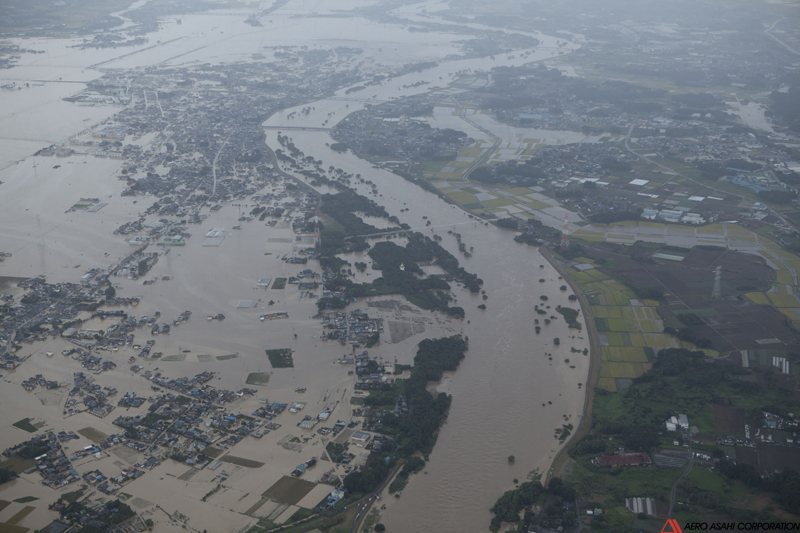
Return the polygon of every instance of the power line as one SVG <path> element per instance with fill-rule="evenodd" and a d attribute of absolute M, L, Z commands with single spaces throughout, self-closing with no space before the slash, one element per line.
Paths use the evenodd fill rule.
<path fill-rule="evenodd" d="M 712 293 L 712 298 L 717 299 L 721 299 L 721 265 L 716 267 L 715 271 L 715 278 L 714 285 Z"/>
<path fill-rule="evenodd" d="M 565 213 L 563 230 L 561 238 L 560 247 L 561 250 L 566 250 L 570 248 L 568 221 L 568 215 L 569 214 Z"/>

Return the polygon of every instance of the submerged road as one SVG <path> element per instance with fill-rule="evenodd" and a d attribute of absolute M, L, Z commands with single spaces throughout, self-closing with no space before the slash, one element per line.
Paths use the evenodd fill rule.
<path fill-rule="evenodd" d="M 331 131 L 332 128 L 318 127 L 312 127 L 290 126 L 264 126 L 264 129 L 276 130 L 281 131 Z"/>

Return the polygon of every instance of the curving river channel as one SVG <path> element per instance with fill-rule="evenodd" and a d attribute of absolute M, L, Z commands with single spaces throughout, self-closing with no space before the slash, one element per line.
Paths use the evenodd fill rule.
<path fill-rule="evenodd" d="M 482 71 L 501 65 L 518 65 L 557 55 L 556 38 L 535 34 L 541 44 L 523 59 L 519 50 L 507 57 L 471 59 L 443 62 L 433 69 L 405 75 L 359 92 L 359 98 L 348 97 L 342 89 L 336 96 L 277 112 L 264 123 L 267 145 L 278 148 L 277 133 L 289 136 L 298 149 L 325 163 L 375 182 L 380 196 L 371 196 L 371 185 L 355 184 L 358 193 L 373 197 L 393 215 L 430 236 L 432 230 L 425 227 L 425 216 L 444 239 L 442 244 L 461 259 L 464 268 L 483 277 L 487 310 L 476 309 L 483 299 L 462 288 L 454 288 L 458 304 L 467 310 L 462 333 L 469 337 L 470 350 L 459 368 L 436 387 L 453 395 L 452 409 L 424 472 L 414 476 L 400 498 L 383 498 L 381 520 L 392 531 L 488 531 L 489 509 L 497 497 L 514 486 L 513 479 L 523 481 L 536 469 L 545 474 L 560 445 L 553 432 L 567 422 L 578 427 L 585 391 L 577 385 L 586 381 L 590 358 L 570 351 L 590 347 L 584 335 L 569 329 L 554 309 L 558 305 L 573 305 L 567 298 L 571 291 L 560 291 L 558 274 L 535 248 L 515 243 L 510 232 L 471 219 L 465 212 L 391 173 L 377 168 L 350 153 L 335 153 L 325 144 L 333 142 L 327 131 L 300 130 L 295 128 L 320 128 L 324 121 L 329 128 L 366 104 L 431 91 L 430 85 L 414 88 L 409 86 L 425 80 L 444 89 L 460 70 Z M 544 294 L 553 314 L 560 318 L 535 334 L 533 307 Z M 472 258 L 464 259 L 458 251 L 458 243 L 448 230 L 460 233 L 468 248 L 474 247 Z M 553 346 L 555 336 L 562 339 L 561 346 Z M 307 115 L 298 111 L 312 106 L 313 110 Z M 516 456 L 513 465 L 507 461 L 509 455 Z"/>

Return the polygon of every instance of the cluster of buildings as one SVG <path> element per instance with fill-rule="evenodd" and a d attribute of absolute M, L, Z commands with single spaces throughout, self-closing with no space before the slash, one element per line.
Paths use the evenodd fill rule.
<path fill-rule="evenodd" d="M 679 414 L 677 417 L 673 416 L 668 419 L 664 423 L 664 425 L 668 431 L 674 432 L 678 430 L 688 432 L 690 428 L 688 419 L 687 415 L 683 414 Z"/>
<path fill-rule="evenodd" d="M 161 458 L 170 457 L 190 465 L 204 466 L 212 460 L 202 452 L 209 445 L 225 449 L 236 445 L 248 436 L 259 438 L 282 426 L 270 421 L 288 407 L 285 403 L 272 403 L 262 400 L 263 406 L 248 416 L 228 411 L 225 405 L 245 395 L 252 396 L 256 390 L 246 389 L 236 392 L 217 389 L 208 385 L 215 373 L 205 372 L 192 378 L 165 379 L 158 373 L 147 378 L 158 385 L 157 390 L 162 387 L 179 393 L 166 393 L 146 398 L 127 393 L 119 403 L 133 408 L 147 406 L 146 414 L 119 416 L 112 423 L 124 430 L 123 434 L 110 437 L 101 443 L 101 447 L 123 444 L 143 452 L 155 463 Z"/>
<path fill-rule="evenodd" d="M 761 173 L 747 174 L 740 172 L 734 175 L 722 178 L 722 180 L 727 181 L 756 193 L 771 191 L 793 191 L 793 189 L 773 176 L 766 173 Z"/>
<path fill-rule="evenodd" d="M 284 412 L 287 408 L 288 404 L 280 402 L 270 402 L 266 399 L 262 399 L 262 405 L 251 414 L 254 416 L 268 420 L 272 420 L 277 416 Z M 279 426 L 272 428 L 267 429 L 277 429 Z M 268 433 L 268 430 L 266 433 L 262 433 L 262 435 Z"/>
<path fill-rule="evenodd" d="M 523 127 L 578 131 L 586 135 L 603 135 L 608 141 L 621 140 L 631 130 L 631 147 L 639 154 L 656 161 L 669 158 L 697 167 L 712 187 L 721 179 L 755 192 L 784 191 L 794 195 L 792 178 L 800 168 L 780 146 L 760 141 L 727 112 L 730 93 L 710 92 L 697 95 L 674 95 L 624 82 L 590 82 L 577 77 L 565 77 L 556 69 L 524 68 L 492 73 L 492 92 L 472 88 L 463 98 L 478 102 L 478 108 L 491 110 L 499 121 Z M 689 183 L 680 186 L 669 179 L 632 180 L 620 175 L 620 168 L 605 162 L 626 163 L 642 162 L 637 154 L 626 151 L 616 141 L 537 147 L 536 153 L 520 155 L 517 160 L 491 164 L 493 183 L 526 186 L 579 210 L 586 218 L 595 213 L 644 210 L 644 219 L 693 225 L 717 221 L 720 216 L 762 219 L 768 216 L 765 212 L 745 212 L 749 207 L 694 193 L 702 187 Z M 434 146 L 427 150 L 405 146 L 425 137 L 413 131 L 413 112 L 426 112 L 426 105 L 442 105 L 440 95 L 431 94 L 376 106 L 354 114 L 337 126 L 333 136 L 354 151 L 389 160 L 399 170 L 413 174 L 421 173 L 422 163 L 443 152 Z M 706 51 L 694 55 L 692 62 L 703 63 L 705 70 L 720 72 L 719 62 L 729 63 L 730 58 L 712 57 Z M 772 60 L 769 67 L 760 64 L 757 70 L 769 70 L 773 77 L 783 73 Z M 459 169 L 444 168 L 440 172 L 458 174 Z M 744 161 L 744 171 L 730 162 Z M 681 61 L 675 64 L 685 69 L 689 63 Z M 443 135 L 449 130 L 433 130 Z M 729 65 L 736 72 L 742 67 Z M 706 45 L 692 43 L 702 49 Z M 747 105 L 746 101 L 731 105 Z"/>
<path fill-rule="evenodd" d="M 238 391 L 233 391 L 225 389 L 218 389 L 208 384 L 215 376 L 214 372 L 207 371 L 196 375 L 192 378 L 186 377 L 171 379 L 162 376 L 160 372 L 155 374 L 148 378 L 152 383 L 159 386 L 187 396 L 195 400 L 200 400 L 217 404 L 223 406 L 245 395 L 253 395 L 256 391 L 253 389 L 244 388 Z"/>
<path fill-rule="evenodd" d="M 395 409 L 389 410 L 377 409 L 367 406 L 361 410 L 361 414 L 364 418 L 362 428 L 366 431 L 372 431 L 378 433 L 383 432 L 384 428 L 384 420 L 390 417 L 395 418 L 408 411 L 405 399 L 401 396 L 395 397 Z"/>
<path fill-rule="evenodd" d="M 385 108 L 373 107 L 368 110 L 351 114 L 337 125 L 331 136 L 345 145 L 355 153 L 386 159 L 385 164 L 398 167 L 407 172 L 420 173 L 419 163 L 426 159 L 448 155 L 454 155 L 475 142 L 463 132 L 449 129 L 433 129 L 426 121 L 414 119 L 415 113 L 430 113 L 433 108 L 425 105 L 412 105 L 404 109 Z"/>
<path fill-rule="evenodd" d="M 642 179 L 633 171 L 630 178 L 620 175 L 620 169 L 639 160 L 635 155 L 607 143 L 583 143 L 543 147 L 529 163 L 519 165 L 513 161 L 492 166 L 498 181 L 510 184 L 523 184 L 579 210 L 586 219 L 597 213 L 642 210 L 642 219 L 696 225 L 717 221 L 719 216 L 753 218 L 754 214 L 739 208 L 737 204 L 725 205 L 726 195 L 712 196 L 699 196 L 691 184 L 678 185 L 673 183 L 662 187 L 662 180 Z M 778 180 L 775 173 L 769 170 L 749 173 L 723 167 L 731 157 L 747 157 L 735 148 L 717 150 L 717 159 L 701 155 L 691 149 L 702 151 L 713 145 L 706 137 L 691 142 L 667 136 L 647 136 L 636 140 L 654 151 L 645 155 L 655 160 L 669 154 L 690 164 L 696 163 L 715 165 L 724 176 L 719 180 L 730 181 L 754 191 L 792 191 L 791 187 Z M 712 136 L 718 143 L 737 146 L 749 139 L 748 135 L 731 133 Z M 770 152 L 763 156 L 771 164 L 783 167 L 786 156 L 780 157 Z M 679 153 L 668 154 L 658 142 L 661 138 Z M 712 185 L 717 178 L 708 180 Z"/>
<path fill-rule="evenodd" d="M 100 418 L 103 418 L 114 410 L 115 406 L 110 403 L 109 399 L 118 393 L 117 389 L 112 387 L 102 387 L 98 384 L 94 383 L 94 379 L 80 371 L 73 374 L 74 385 L 69 394 L 69 398 L 65 405 L 65 416 L 71 416 L 80 412 L 75 406 L 81 403 L 84 405 L 84 410 Z"/>
<path fill-rule="evenodd" d="M 358 309 L 349 313 L 334 311 L 322 313 L 322 324 L 323 328 L 330 331 L 326 332 L 322 338 L 326 340 L 338 340 L 342 345 L 349 344 L 355 348 L 362 345 L 371 346 L 370 340 L 384 331 L 383 318 L 372 318 Z M 335 297 L 330 290 L 323 290 L 323 297 Z"/>
<path fill-rule="evenodd" d="M 364 391 L 372 389 L 382 389 L 388 386 L 391 387 L 394 382 L 394 363 L 380 362 L 374 359 L 370 359 L 366 350 L 359 354 L 356 354 L 353 361 L 356 367 L 355 372 L 356 381 L 355 385 L 355 389 Z M 404 407 L 406 403 L 405 397 L 397 396 L 398 407 L 397 411 L 408 410 Z M 340 364 L 350 364 L 348 360 L 340 359 Z"/>
<path fill-rule="evenodd" d="M 763 415 L 763 424 L 766 428 L 782 430 L 797 427 L 797 419 L 792 420 L 770 412 L 762 411 Z"/>
<path fill-rule="evenodd" d="M 63 356 L 69 356 L 80 363 L 81 367 L 94 374 L 99 374 L 106 371 L 113 370 L 117 366 L 115 362 L 111 360 L 105 359 L 81 347 L 61 351 Z"/>
<path fill-rule="evenodd" d="M 142 448 L 152 455 L 168 453 L 174 448 L 180 448 L 183 443 L 181 436 L 185 435 L 191 442 L 209 440 L 215 440 L 206 436 L 205 431 L 194 425 L 196 410 L 192 404 L 183 404 L 178 402 L 176 398 L 170 399 L 167 395 L 154 398 L 145 415 L 125 416 L 117 417 L 112 423 L 124 430 L 125 445 L 131 441 L 139 442 Z"/>
<path fill-rule="evenodd" d="M 80 479 L 70 460 L 65 454 L 58 437 L 54 432 L 48 431 L 3 451 L 3 456 L 8 458 L 17 457 L 35 461 L 36 465 L 28 469 L 26 473 L 39 472 L 43 479 L 43 484 L 55 489 L 59 489 Z"/>
<path fill-rule="evenodd" d="M 127 316 L 104 332 L 81 328 L 83 322 L 75 319 L 81 310 L 96 311 L 103 299 L 106 305 L 138 305 L 138 298 L 107 297 L 104 288 L 112 275 L 138 279 L 157 262 L 159 255 L 143 252 L 147 244 L 181 245 L 190 235 L 185 225 L 204 221 L 208 210 L 220 209 L 228 201 L 251 199 L 268 216 L 281 217 L 286 210 L 295 211 L 291 221 L 299 233 L 317 205 L 316 197 L 300 187 L 279 187 L 284 180 L 273 168 L 263 146 L 263 131 L 259 123 L 247 120 L 255 113 L 264 115 L 314 96 L 326 94 L 327 88 L 347 81 L 348 74 L 339 71 L 334 78 L 329 77 L 339 63 L 355 60 L 361 51 L 344 49 L 333 63 L 291 64 L 291 71 L 299 69 L 321 83 L 298 89 L 286 75 L 269 81 L 270 92 L 241 90 L 263 78 L 263 72 L 255 65 L 202 66 L 187 79 L 185 70 L 147 69 L 110 74 L 94 82 L 89 90 L 100 98 L 125 96 L 131 103 L 110 122 L 71 138 L 69 146 L 52 146 L 39 155 L 86 152 L 105 157 L 111 154 L 124 160 L 118 177 L 128 184 L 125 194 L 155 197 L 143 216 L 120 225 L 113 233 L 127 236 L 138 250 L 107 271 L 90 271 L 81 278 L 81 284 L 47 284 L 43 278 L 35 278 L 21 284 L 28 292 L 19 303 L 4 298 L 0 323 L 0 367 L 13 368 L 25 359 L 16 355 L 21 342 L 31 342 L 62 333 L 85 351 L 133 345 L 133 329 L 146 325 L 162 334 L 189 317 L 184 314 L 170 325 L 139 321 Z M 171 122 L 169 139 L 159 132 L 152 146 L 136 142 L 145 134 L 160 131 Z M 280 64 L 289 64 L 291 57 L 306 56 L 309 50 L 281 50 Z M 77 207 L 91 210 L 103 205 L 95 198 L 80 199 Z M 297 280 L 303 289 L 317 288 L 313 278 Z M 151 343 L 141 349 L 140 357 L 149 355 Z M 267 184 L 279 185 L 270 192 L 261 191 Z M 147 216 L 162 217 L 153 223 Z M 229 87 L 238 88 L 228 95 Z"/>
<path fill-rule="evenodd" d="M 305 415 L 299 425 L 301 429 L 311 430 L 319 423 L 328 421 L 338 403 L 326 404 L 318 415 Z M 344 426 L 344 421 L 337 421 L 337 424 L 332 428 L 321 428 L 318 433 L 325 435 L 335 431 L 338 433 Z M 300 410 L 306 404 L 301 404 Z"/>
<path fill-rule="evenodd" d="M 112 434 L 99 441 L 99 445 L 101 449 L 105 450 L 117 445 L 122 445 L 142 453 L 146 453 L 150 446 L 144 443 L 128 439 L 123 434 Z M 152 456 L 147 458 L 140 466 L 147 468 L 151 470 L 161 462 L 157 456 Z"/>
<path fill-rule="evenodd" d="M 10 295 L 4 295 L 0 311 L 0 368 L 14 368 L 26 359 L 17 355 L 23 344 L 60 336 L 67 338 L 78 347 L 61 353 L 66 356 L 72 355 L 88 371 L 98 373 L 115 368 L 116 364 L 93 354 L 92 350 L 110 350 L 117 351 L 120 347 L 133 344 L 133 330 L 147 325 L 154 326 L 146 317 L 137 321 L 134 316 L 129 316 L 124 311 L 99 309 L 100 305 L 111 306 L 136 306 L 141 299 L 120 297 L 110 290 L 110 278 L 135 259 L 138 268 L 142 265 L 156 260 L 156 256 L 140 254 L 136 252 L 108 270 L 92 269 L 81 276 L 80 283 L 64 283 L 50 284 L 41 276 L 22 281 L 17 286 L 27 290 L 18 302 Z M 77 318 L 82 311 L 92 313 L 91 318 L 119 320 L 104 330 L 84 328 L 85 319 Z M 190 312 L 183 312 L 173 324 L 177 324 L 189 318 Z M 149 341 L 148 345 L 139 356 L 147 356 L 154 341 Z M 167 322 L 166 333 L 170 329 Z"/>
<path fill-rule="evenodd" d="M 54 521 L 42 529 L 42 533 L 66 533 L 70 531 L 90 528 L 95 531 L 100 531 L 108 533 L 127 531 L 142 531 L 146 529 L 146 525 L 143 519 L 126 504 L 117 499 L 109 499 L 107 502 L 104 498 L 94 503 L 84 500 L 67 503 L 59 501 L 49 506 L 49 509 L 58 512 L 61 516 L 60 520 Z M 104 493 L 109 494 L 107 487 Z"/>
<path fill-rule="evenodd" d="M 123 486 L 127 483 L 145 474 L 145 472 L 136 468 L 131 466 L 126 468 L 119 474 L 110 478 L 102 474 L 101 470 L 96 470 L 85 473 L 81 478 L 90 486 L 96 487 L 97 490 L 107 495 L 111 495 L 118 491 Z"/>
<path fill-rule="evenodd" d="M 42 374 L 36 374 L 36 375 L 26 380 L 22 381 L 21 385 L 25 390 L 29 392 L 35 389 L 39 386 L 48 390 L 51 390 L 60 388 L 60 384 L 54 380 L 48 380 L 44 378 Z"/>
<path fill-rule="evenodd" d="M 290 107 L 328 93 L 355 76 L 356 71 L 335 70 L 353 61 L 360 51 L 335 56 L 330 62 L 290 63 L 290 57 L 304 56 L 312 51 L 298 49 L 291 51 L 282 50 L 269 70 L 281 72 L 265 82 L 263 67 L 259 62 L 212 66 L 207 64 L 195 68 L 175 70 L 160 68 L 115 72 L 95 81 L 87 88 L 100 98 L 122 96 L 130 103 L 111 121 L 85 135 L 90 141 L 78 136 L 70 141 L 77 147 L 94 152 L 116 152 L 125 162 L 121 177 L 128 183 L 128 195 L 151 195 L 159 198 L 154 213 L 194 218 L 204 206 L 250 197 L 279 176 L 273 170 L 263 148 L 263 133 L 259 121 L 249 120 L 254 116 L 267 116 L 278 109 Z M 157 131 L 155 146 L 163 146 L 161 151 L 129 141 Z M 169 123 L 170 133 L 168 139 L 162 132 Z M 160 174 L 155 171 L 166 167 L 168 172 Z"/>
<path fill-rule="evenodd" d="M 675 223 L 681 223 L 695 225 L 702 224 L 706 222 L 705 218 L 696 213 L 689 213 L 681 210 L 671 209 L 663 209 L 659 210 L 651 209 L 646 209 L 642 211 L 641 217 L 646 220 L 663 220 L 664 222 Z"/>
<path fill-rule="evenodd" d="M 12 299 L 7 301 L 2 307 L 3 312 L 0 316 L 0 358 L 5 363 L 13 363 L 14 357 L 4 357 L 15 354 L 21 347 L 20 342 L 30 343 L 58 336 L 61 326 L 74 320 L 81 311 L 96 309 L 95 303 L 103 299 L 104 293 L 99 287 L 72 283 L 64 283 L 48 284 L 43 275 L 20 282 L 18 286 L 28 291 L 17 302 Z"/>

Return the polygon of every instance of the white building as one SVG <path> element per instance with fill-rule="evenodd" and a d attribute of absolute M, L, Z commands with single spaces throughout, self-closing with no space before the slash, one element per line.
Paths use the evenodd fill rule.
<path fill-rule="evenodd" d="M 689 424 L 687 415 L 681 414 L 677 416 L 679 417 L 673 416 L 664 423 L 668 431 L 676 431 L 679 427 L 684 430 L 689 431 Z"/>

